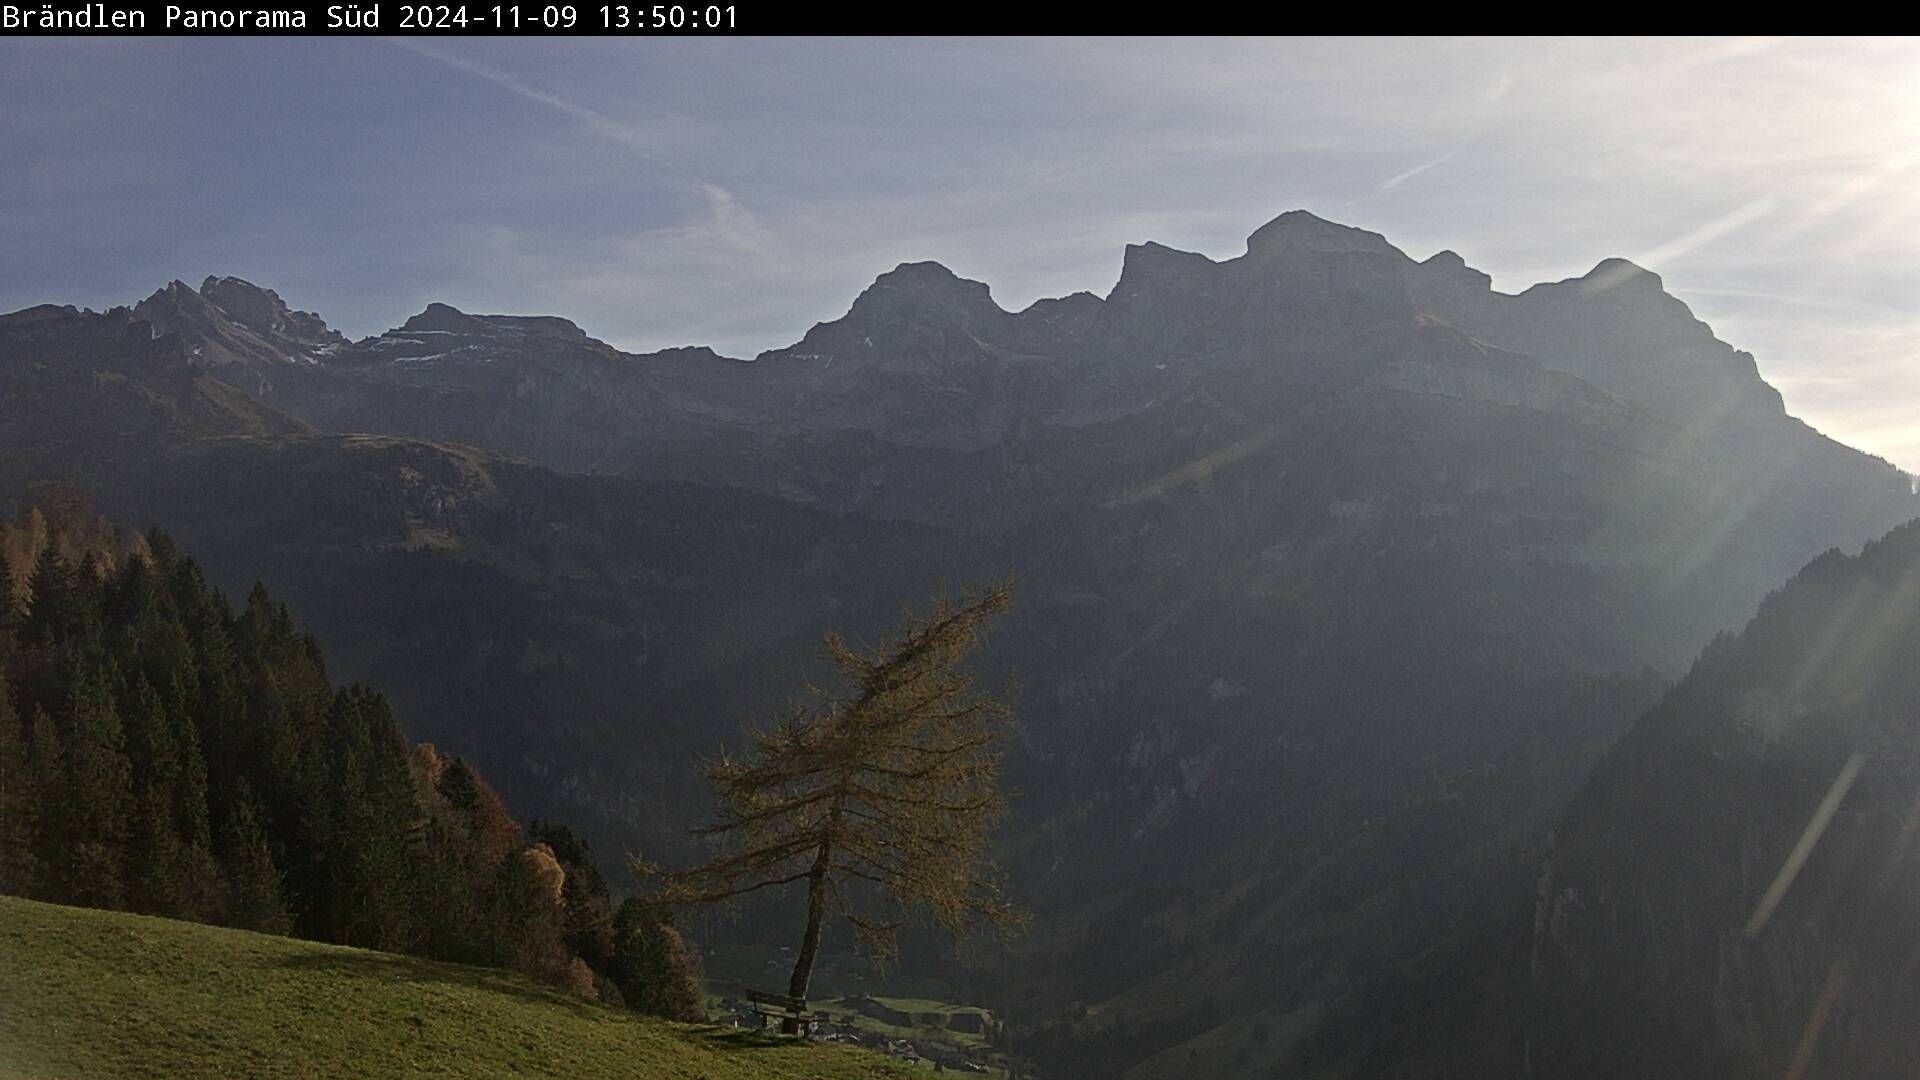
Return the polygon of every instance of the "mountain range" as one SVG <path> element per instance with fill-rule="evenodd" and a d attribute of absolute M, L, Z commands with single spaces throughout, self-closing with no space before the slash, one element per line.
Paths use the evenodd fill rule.
<path fill-rule="evenodd" d="M 1697 654 L 1823 551 L 1856 548 L 1920 514 L 1911 477 L 1792 418 L 1749 356 L 1722 342 L 1648 271 L 1612 258 L 1581 277 L 1504 295 L 1451 251 L 1417 262 L 1379 236 L 1294 211 L 1253 232 L 1244 255 L 1223 262 L 1151 243 L 1129 246 L 1115 287 L 1003 310 L 987 288 L 929 262 L 900 265 L 789 347 L 738 361 L 699 347 L 629 355 L 559 317 L 476 315 L 435 303 L 387 333 L 352 342 L 266 288 L 220 276 L 100 314 L 48 306 L 0 316 L 0 493 L 18 507 L 52 492 L 80 492 L 113 519 L 167 527 L 231 590 L 260 577 L 304 613 L 343 675 L 387 689 L 412 737 L 463 748 L 520 812 L 581 821 L 599 851 L 684 856 L 703 810 L 696 762 L 798 693 L 821 665 L 813 644 L 827 627 L 870 636 L 939 586 L 1013 573 L 1020 606 L 992 647 L 988 680 L 1017 678 L 1014 814 L 1002 846 L 1015 890 L 1039 916 L 1023 942 L 915 960 L 999 1005 L 1051 1077 L 1334 1074 L 1530 1049 L 1529 1030 L 1472 1025 L 1499 1045 L 1440 1044 L 1394 1023 L 1440 977 L 1524 998 L 1498 960 L 1532 913 L 1487 897 L 1547 895 L 1627 895 L 1629 836 L 1659 837 L 1674 821 L 1623 808 L 1607 777 L 1630 774 Z M 1543 917 L 1576 945 L 1540 951 L 1539 976 L 1559 987 L 1618 988 L 1579 961 L 1620 944 L 1571 901 Z M 1778 974 L 1766 1008 L 1798 1006 L 1833 942 L 1813 936 Z M 1699 943 L 1649 953 L 1676 1001 L 1712 984 Z M 1558 1075 L 1624 1075 L 1568 1057 L 1591 1031 L 1556 1028 Z M 1760 969 L 1744 967 L 1724 1009 L 1759 1008 Z M 1729 1050 L 1772 1064 L 1781 1051 L 1770 1035 Z M 1688 772 L 1635 790 L 1684 791 Z M 1663 882 L 1709 871 L 1660 863 Z"/>

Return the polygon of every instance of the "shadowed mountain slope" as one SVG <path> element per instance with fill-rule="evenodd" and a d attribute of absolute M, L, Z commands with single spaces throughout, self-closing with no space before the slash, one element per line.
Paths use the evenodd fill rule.
<path fill-rule="evenodd" d="M 1306 1060 L 1366 1062 L 1340 1075 L 1434 1077 L 1474 1074 L 1588 1077 L 1904 1076 L 1920 1049 L 1911 1020 L 1920 999 L 1920 928 L 1910 902 L 1920 882 L 1912 844 L 1920 814 L 1920 688 L 1911 659 L 1920 644 L 1920 526 L 1908 525 L 1854 555 L 1822 554 L 1766 601 L 1742 633 L 1716 638 L 1687 673 L 1604 758 L 1568 808 L 1529 882 L 1514 879 L 1473 936 L 1431 958 L 1419 976 L 1342 1020 Z"/>

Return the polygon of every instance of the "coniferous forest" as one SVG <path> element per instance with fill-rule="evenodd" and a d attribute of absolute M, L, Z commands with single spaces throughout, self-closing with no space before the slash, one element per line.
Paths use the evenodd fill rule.
<path fill-rule="evenodd" d="M 0 893 L 59 903 L 171 917 L 327 942 L 514 969 L 585 995 L 680 1019 L 697 1016 L 698 984 L 689 955 L 663 910 L 636 899 L 617 909 L 586 845 L 562 824 L 519 825 L 486 781 L 463 760 L 430 744 L 408 745 L 385 698 L 373 688 L 334 685 L 320 649 L 285 607 L 257 585 L 237 610 L 207 582 L 196 562 L 159 531 L 123 540 L 105 522 L 35 510 L 18 526 L 0 527 L 0 793 Z"/>

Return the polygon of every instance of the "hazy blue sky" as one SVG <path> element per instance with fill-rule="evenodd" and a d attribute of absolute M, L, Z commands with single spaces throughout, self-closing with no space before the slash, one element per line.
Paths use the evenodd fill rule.
<path fill-rule="evenodd" d="M 1003 306 L 1114 283 L 1124 244 L 1148 239 L 1230 258 L 1257 225 L 1292 207 L 1382 232 L 1417 258 L 1452 247 L 1508 291 L 1584 272 L 1605 256 L 1624 255 L 1653 269 L 1729 342 L 1752 351 L 1793 411 L 1845 441 L 1920 469 L 1920 42 L 1031 41 L 183 40 L 61 42 L 0 41 L 0 311 L 51 300 L 99 307 L 136 300 L 167 280 L 230 272 L 272 287 L 356 337 L 392 326 L 436 298 L 470 310 L 558 313 L 629 349 L 703 342 L 740 356 L 792 342 L 900 260 L 933 258 L 991 285 Z"/>

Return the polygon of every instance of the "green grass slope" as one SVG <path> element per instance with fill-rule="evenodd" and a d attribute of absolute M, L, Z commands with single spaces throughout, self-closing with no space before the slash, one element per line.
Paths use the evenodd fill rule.
<path fill-rule="evenodd" d="M 62 907 L 0 897 L 0 1080 L 110 1080 L 114 1078 L 551 1077 L 635 1080 L 890 1080 L 904 1075 L 899 1066 L 875 1054 L 728 1029 L 671 1024 L 590 1003 L 497 970 L 441 963 L 137 916 Z"/>

